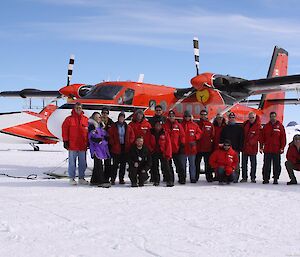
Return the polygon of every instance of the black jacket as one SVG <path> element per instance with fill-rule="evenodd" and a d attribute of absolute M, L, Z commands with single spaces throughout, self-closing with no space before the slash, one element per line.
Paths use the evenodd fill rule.
<path fill-rule="evenodd" d="M 236 124 L 227 124 L 223 129 L 221 133 L 220 142 L 220 143 L 224 143 L 224 139 L 225 141 L 227 139 L 231 141 L 232 148 L 236 151 L 241 152 L 243 148 L 243 139 L 244 135 L 242 126 L 240 124 Z"/>
<path fill-rule="evenodd" d="M 150 152 L 146 146 L 144 144 L 141 150 L 136 147 L 134 144 L 130 150 L 128 157 L 128 162 L 130 167 L 133 167 L 135 162 L 138 162 L 139 166 L 138 169 L 147 171 L 151 168 L 152 164 L 152 160 Z"/>

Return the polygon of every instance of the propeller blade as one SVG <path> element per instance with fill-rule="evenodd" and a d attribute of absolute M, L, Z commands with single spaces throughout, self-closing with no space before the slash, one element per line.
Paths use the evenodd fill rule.
<path fill-rule="evenodd" d="M 196 68 L 196 72 L 198 76 L 199 74 L 199 44 L 197 36 L 196 38 L 195 36 L 193 40 L 194 52 L 194 56 Z"/>
<path fill-rule="evenodd" d="M 68 68 L 68 73 L 67 86 L 69 86 L 72 76 L 74 63 L 75 57 L 73 54 L 70 56 Z"/>

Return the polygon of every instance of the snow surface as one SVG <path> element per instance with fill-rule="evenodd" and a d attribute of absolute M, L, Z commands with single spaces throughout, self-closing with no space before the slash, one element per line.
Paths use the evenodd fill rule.
<path fill-rule="evenodd" d="M 142 188 L 130 188 L 128 178 L 126 185 L 117 185 L 108 189 L 86 186 L 70 186 L 67 179 L 48 180 L 43 173 L 53 171 L 64 173 L 67 167 L 67 153 L 61 145 L 40 145 L 41 151 L 34 153 L 29 145 L 8 145 L 1 144 L 0 149 L 0 173 L 21 176 L 32 174 L 38 174 L 37 180 L 16 179 L 0 176 L 0 257 L 15 256 L 133 256 L 213 256 L 241 256 L 300 256 L 300 186 L 287 186 L 288 177 L 283 164 L 279 185 L 261 185 L 262 156 L 259 154 L 258 174 L 258 183 L 236 184 L 220 186 L 216 183 L 210 184 L 206 183 L 203 175 L 197 184 L 176 185 L 172 188 L 168 188 L 163 185 L 156 187 L 149 185 Z M 289 129 L 288 134 L 290 139 L 295 132 L 295 128 Z M 300 174 L 295 173 L 300 182 Z M 89 161 L 91 167 L 93 162 Z"/>

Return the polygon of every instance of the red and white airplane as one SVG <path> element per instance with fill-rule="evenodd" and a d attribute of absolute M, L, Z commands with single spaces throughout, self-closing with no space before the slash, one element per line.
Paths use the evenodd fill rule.
<path fill-rule="evenodd" d="M 100 111 L 104 106 L 110 108 L 110 116 L 114 121 L 122 109 L 125 113 L 126 117 L 129 121 L 135 109 L 140 109 L 144 110 L 146 117 L 154 115 L 154 109 L 157 104 L 160 104 L 166 112 L 172 108 L 175 112 L 178 119 L 182 118 L 183 112 L 188 109 L 193 115 L 195 119 L 199 118 L 200 109 L 207 109 L 209 114 L 209 119 L 213 119 L 218 112 L 224 114 L 229 111 L 234 111 L 238 122 L 242 122 L 247 119 L 249 111 L 253 111 L 261 117 L 263 123 L 267 122 L 271 111 L 277 111 L 277 118 L 281 121 L 283 120 L 284 104 L 292 104 L 299 103 L 298 99 L 285 99 L 285 91 L 300 88 L 300 74 L 287 76 L 288 56 L 287 51 L 279 47 L 275 47 L 269 68 L 267 78 L 255 80 L 248 80 L 227 75 L 222 75 L 211 73 L 205 73 L 199 74 L 199 56 L 198 39 L 194 38 L 194 51 L 197 76 L 191 79 L 191 87 L 180 89 L 168 86 L 143 83 L 142 78 L 138 82 L 124 81 L 116 81 L 102 82 L 95 85 L 75 84 L 69 85 L 72 74 L 74 59 L 70 59 L 67 85 L 58 91 L 50 91 L 52 95 L 69 97 L 69 101 L 58 108 L 49 116 L 47 123 L 47 127 L 50 132 L 49 136 L 54 136 L 61 140 L 61 125 L 64 119 L 70 114 L 75 102 L 81 102 L 84 106 L 85 113 L 88 117 L 95 111 Z M 39 96 L 48 94 L 44 91 L 27 90 L 27 94 L 19 92 L 14 92 L 14 96 L 18 95 L 23 96 Z M 261 95 L 261 100 L 247 100 L 248 97 L 254 95 Z M 0 96 L 9 95 L 9 92 L 1 92 Z M 258 105 L 258 108 L 248 107 L 253 105 Z"/>

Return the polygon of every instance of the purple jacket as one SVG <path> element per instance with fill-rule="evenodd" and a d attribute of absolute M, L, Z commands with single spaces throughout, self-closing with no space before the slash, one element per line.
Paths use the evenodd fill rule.
<path fill-rule="evenodd" d="M 89 141 L 89 146 L 92 159 L 95 155 L 98 159 L 109 159 L 110 157 L 109 149 L 108 148 L 108 142 L 105 138 L 107 137 L 107 133 L 103 128 L 99 127 L 95 129 L 89 131 L 88 135 Z"/>

